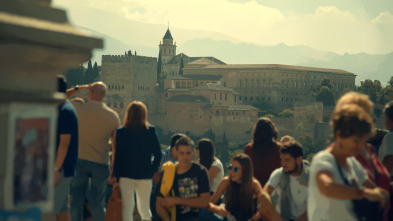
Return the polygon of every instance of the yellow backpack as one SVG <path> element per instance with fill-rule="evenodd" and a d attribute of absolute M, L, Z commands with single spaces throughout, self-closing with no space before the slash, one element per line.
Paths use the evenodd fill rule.
<path fill-rule="evenodd" d="M 163 176 L 161 181 L 160 192 L 163 196 L 164 197 L 171 196 L 175 196 L 174 190 L 172 188 L 176 172 L 176 168 L 179 162 L 173 163 L 171 161 L 167 161 L 169 162 L 164 163 L 162 167 L 163 172 Z M 176 206 L 174 206 L 168 209 L 171 214 L 171 221 L 176 221 Z"/>

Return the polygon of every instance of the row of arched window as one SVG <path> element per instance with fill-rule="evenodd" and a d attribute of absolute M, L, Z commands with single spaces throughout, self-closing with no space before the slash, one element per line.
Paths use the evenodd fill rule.
<path fill-rule="evenodd" d="M 265 96 L 261 97 L 256 96 L 255 99 L 255 101 L 271 101 L 271 97 L 270 96 L 266 97 Z M 243 96 L 239 96 L 239 101 L 243 100 L 246 101 L 254 101 L 254 96 L 249 97 L 247 96 L 241 97 Z"/>
<path fill-rule="evenodd" d="M 124 85 L 108 85 L 108 89 L 112 90 L 113 89 L 117 90 L 124 89 Z"/>
<path fill-rule="evenodd" d="M 149 91 L 150 90 L 149 86 L 137 86 L 137 89 L 140 91 Z"/>
<path fill-rule="evenodd" d="M 214 82 L 202 81 L 199 82 L 195 81 L 175 81 L 175 88 L 188 88 L 195 87 L 201 84 L 208 83 L 212 83 Z"/>

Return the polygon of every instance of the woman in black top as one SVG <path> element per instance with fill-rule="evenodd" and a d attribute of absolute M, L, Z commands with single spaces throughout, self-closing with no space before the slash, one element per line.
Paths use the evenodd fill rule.
<path fill-rule="evenodd" d="M 116 177 L 119 183 L 123 201 L 123 221 L 133 221 L 134 199 L 135 192 L 136 194 L 138 211 L 143 221 L 151 219 L 150 204 L 150 197 L 152 186 L 152 176 L 158 169 L 162 157 L 160 144 L 156 134 L 155 127 L 150 125 L 147 120 L 147 108 L 142 102 L 134 101 L 129 104 L 126 112 L 123 126 L 116 131 L 116 145 L 113 173 L 112 177 Z M 152 162 L 152 156 L 155 156 Z"/>

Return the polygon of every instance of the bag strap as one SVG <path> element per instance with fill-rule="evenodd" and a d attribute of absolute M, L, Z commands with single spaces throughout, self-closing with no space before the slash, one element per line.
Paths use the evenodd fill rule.
<path fill-rule="evenodd" d="M 336 159 L 335 158 L 336 165 L 337 165 L 340 176 L 346 185 L 349 186 L 349 182 L 347 178 L 345 176 L 342 170 L 340 165 L 338 163 Z"/>

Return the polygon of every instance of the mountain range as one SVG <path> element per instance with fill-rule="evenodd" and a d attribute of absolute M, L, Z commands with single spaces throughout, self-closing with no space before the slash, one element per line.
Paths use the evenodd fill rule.
<path fill-rule="evenodd" d="M 364 53 L 352 54 L 346 53 L 342 55 L 332 52 L 317 50 L 307 46 L 301 45 L 290 46 L 283 43 L 272 46 L 265 46 L 252 43 L 243 42 L 230 36 L 216 32 L 201 30 L 191 30 L 184 28 L 169 27 L 177 47 L 177 53 L 184 53 L 190 56 L 213 56 L 228 64 L 284 64 L 326 68 L 341 69 L 351 72 L 357 75 L 356 84 L 360 84 L 360 81 L 367 79 L 377 80 L 381 81 L 382 85 L 386 85 L 391 76 L 393 76 L 393 52 L 386 54 L 368 54 Z M 78 9 L 69 12 L 72 21 L 77 18 L 76 26 L 94 35 L 104 39 L 104 49 L 94 50 L 92 60 L 101 63 L 101 55 L 122 55 L 129 50 L 140 55 L 154 57 L 158 57 L 158 46 L 164 35 L 168 27 L 163 25 L 145 23 L 129 20 L 118 15 L 93 9 L 89 10 Z"/>

